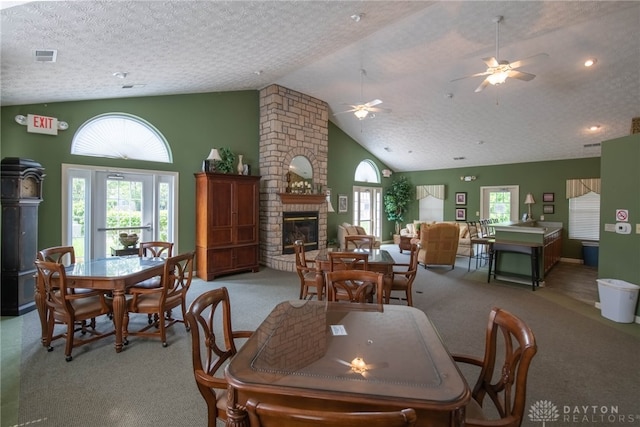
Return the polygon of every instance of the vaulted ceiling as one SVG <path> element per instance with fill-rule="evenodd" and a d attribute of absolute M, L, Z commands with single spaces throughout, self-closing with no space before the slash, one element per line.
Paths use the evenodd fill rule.
<path fill-rule="evenodd" d="M 276 83 L 328 102 L 333 123 L 397 172 L 600 156 L 599 141 L 629 135 L 632 117 L 640 117 L 640 2 L 590 1 L 440 1 L 232 1 L 111 1 L 3 2 L 1 14 L 1 104 L 5 106 L 80 100 L 258 89 Z M 540 53 L 549 54 L 519 68 L 537 76 L 529 82 L 509 78 L 505 83 L 474 93 L 484 76 L 452 81 L 487 69 L 482 59 L 496 55 L 496 15 L 504 16 L 499 29 L 499 59 L 515 61 Z M 360 121 L 351 113 L 337 114 L 353 104 L 363 103 L 379 98 L 386 111 Z M 57 49 L 56 63 L 35 62 L 34 50 Z M 582 65 L 587 58 L 597 58 L 596 64 L 588 68 Z M 113 76 L 117 72 L 128 73 L 124 79 Z M 596 131 L 587 130 L 590 125 L 600 126 Z"/>

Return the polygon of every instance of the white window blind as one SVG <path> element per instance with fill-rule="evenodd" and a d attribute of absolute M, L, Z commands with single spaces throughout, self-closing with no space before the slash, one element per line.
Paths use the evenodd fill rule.
<path fill-rule="evenodd" d="M 600 195 L 593 192 L 589 192 L 581 196 L 569 199 L 569 239 L 592 240 L 599 241 L 600 213 Z"/>

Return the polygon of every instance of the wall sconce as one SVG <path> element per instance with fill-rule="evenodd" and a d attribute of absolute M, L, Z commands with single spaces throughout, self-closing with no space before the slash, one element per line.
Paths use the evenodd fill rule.
<path fill-rule="evenodd" d="M 528 193 L 525 198 L 524 204 L 525 203 L 528 207 L 528 214 L 527 219 L 531 220 L 533 219 L 531 213 L 531 205 L 536 203 L 531 193 Z"/>
<path fill-rule="evenodd" d="M 476 180 L 476 176 L 460 176 L 460 180 L 463 181 L 467 182 L 474 181 Z"/>
<path fill-rule="evenodd" d="M 393 172 L 391 170 L 387 169 L 383 169 L 382 172 L 383 177 L 388 178 L 392 175 Z"/>

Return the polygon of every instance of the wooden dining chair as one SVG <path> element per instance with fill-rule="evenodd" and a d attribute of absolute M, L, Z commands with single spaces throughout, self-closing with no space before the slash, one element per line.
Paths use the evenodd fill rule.
<path fill-rule="evenodd" d="M 231 322 L 231 305 L 227 288 L 223 287 L 205 292 L 194 300 L 187 311 L 186 320 L 191 333 L 192 343 L 192 358 L 195 380 L 198 388 L 208 407 L 208 427 L 215 427 L 217 418 L 227 420 L 227 382 L 224 377 L 223 368 L 232 357 L 237 354 L 236 340 L 248 338 L 252 335 L 254 331 L 234 331 Z M 221 331 L 221 338 L 216 337 L 216 331 Z"/>
<path fill-rule="evenodd" d="M 50 261 L 36 260 L 35 263 L 38 276 L 37 284 L 46 304 L 47 328 L 46 340 L 44 344 L 48 351 L 52 351 L 51 341 L 62 337 L 66 338 L 65 357 L 67 362 L 72 360 L 72 349 L 80 346 L 114 334 L 115 330 L 107 332 L 98 332 L 95 328 L 95 319 L 91 322 L 89 331 L 85 326 L 85 320 L 94 319 L 101 315 L 110 313 L 112 309 L 108 300 L 100 290 L 77 293 L 72 293 L 67 281 L 65 266 L 59 263 Z M 54 329 L 57 322 L 66 325 L 66 331 L 54 337 Z M 75 336 L 79 330 L 83 335 L 90 332 L 90 338 L 80 338 Z"/>
<path fill-rule="evenodd" d="M 348 250 L 351 248 L 367 250 L 373 250 L 375 242 L 375 237 L 367 235 L 346 235 L 344 239 L 344 248 Z"/>
<path fill-rule="evenodd" d="M 304 242 L 301 240 L 297 240 L 294 242 L 294 246 L 296 261 L 296 269 L 300 282 L 300 299 L 307 299 L 307 297 L 312 297 L 316 295 L 318 300 L 323 300 L 324 288 L 324 282 L 322 274 L 317 274 L 315 262 L 314 260 L 307 260 L 305 254 Z M 315 291 L 311 292 L 308 290 L 312 287 Z"/>
<path fill-rule="evenodd" d="M 375 294 L 377 304 L 383 304 L 384 288 L 384 274 L 375 272 L 362 270 L 341 270 L 326 272 L 327 294 L 328 301 L 345 301 L 357 303 L 372 303 Z"/>
<path fill-rule="evenodd" d="M 352 252 L 348 251 L 346 252 L 334 251 L 328 253 L 329 259 L 329 269 L 330 271 L 355 269 L 368 270 L 369 266 L 368 263 L 369 253 L 365 252 Z"/>
<path fill-rule="evenodd" d="M 324 426 L 359 427 L 409 427 L 415 425 L 417 417 L 414 409 L 409 408 L 397 411 L 381 412 L 334 412 L 330 411 L 302 409 L 274 404 L 266 403 L 250 398 L 246 405 L 250 427 L 279 427 L 285 425 L 289 427 Z"/>
<path fill-rule="evenodd" d="M 167 258 L 164 268 L 161 287 L 147 289 L 139 288 L 128 302 L 128 313 L 124 320 L 124 333 L 125 344 L 128 335 L 141 336 L 153 336 L 160 337 L 163 347 L 167 347 L 166 332 L 167 328 L 178 322 L 185 323 L 188 332 L 188 326 L 184 321 L 186 314 L 186 294 L 192 282 L 195 252 L 194 251 Z M 134 332 L 128 332 L 129 313 L 144 313 L 154 315 L 155 321 Z M 172 317 L 172 308 L 181 307 L 182 313 L 182 320 Z M 155 327 L 158 331 L 148 331 Z"/>
<path fill-rule="evenodd" d="M 412 293 L 412 286 L 417 274 L 418 266 L 418 254 L 421 246 L 420 243 L 412 243 L 410 251 L 410 259 L 409 263 L 397 263 L 393 265 L 393 271 L 391 277 L 385 277 L 385 280 L 391 283 L 385 283 L 386 287 L 385 294 L 385 303 L 388 304 L 391 298 L 391 292 L 396 291 L 404 291 L 406 300 L 408 306 L 413 306 Z"/>
<path fill-rule="evenodd" d="M 162 241 L 150 241 L 139 243 L 139 251 L 138 255 L 142 258 L 146 257 L 163 258 L 167 258 L 172 256 L 174 243 Z M 157 289 L 161 287 L 162 283 L 161 276 L 156 276 L 137 283 L 132 287 L 127 290 L 128 294 L 133 295 L 137 293 L 143 293 L 148 289 Z M 158 318 L 154 318 L 154 314 L 148 313 L 148 325 L 158 321 Z"/>
<path fill-rule="evenodd" d="M 491 310 L 486 333 L 485 352 L 482 358 L 466 355 L 456 354 L 452 355 L 456 362 L 470 364 L 480 368 L 480 372 L 472 391 L 472 399 L 466 408 L 465 425 L 475 427 L 484 426 L 519 427 L 523 420 L 526 398 L 526 385 L 530 363 L 537 351 L 537 346 L 533 332 L 522 320 L 505 310 L 495 307 Z M 495 420 L 489 419 L 483 409 L 483 405 L 485 396 L 491 400 L 496 410 L 491 413 L 498 413 L 500 418 Z M 504 353 L 498 358 L 499 350 Z"/>

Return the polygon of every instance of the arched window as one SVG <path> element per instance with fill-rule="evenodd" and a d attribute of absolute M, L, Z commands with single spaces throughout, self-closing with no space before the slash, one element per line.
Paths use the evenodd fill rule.
<path fill-rule="evenodd" d="M 71 154 L 108 158 L 131 159 L 168 163 L 172 163 L 172 155 L 167 142 L 163 135 L 152 125 L 141 118 L 124 113 L 108 113 L 94 117 L 83 124 L 75 134 L 71 146 Z"/>
<path fill-rule="evenodd" d="M 360 182 L 376 183 L 380 184 L 380 174 L 376 165 L 370 160 L 362 160 L 356 168 L 354 180 Z"/>

